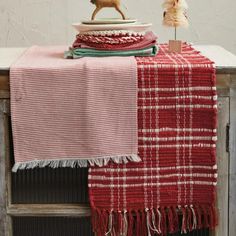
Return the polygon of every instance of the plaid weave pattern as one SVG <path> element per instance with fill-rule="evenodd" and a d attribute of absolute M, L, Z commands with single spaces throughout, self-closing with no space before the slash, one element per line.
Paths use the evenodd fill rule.
<path fill-rule="evenodd" d="M 89 188 L 93 227 L 98 236 L 111 235 L 145 236 L 162 235 L 179 231 L 186 232 L 199 228 L 207 227 L 214 228 L 216 224 L 215 201 L 215 187 L 217 179 L 216 154 L 216 129 L 217 101 L 214 64 L 185 43 L 182 54 L 167 53 L 167 45 L 160 45 L 160 53 L 155 58 L 136 58 L 138 66 L 138 126 L 139 154 L 142 159 L 140 163 L 117 164 L 111 163 L 105 167 L 90 167 L 89 172 Z"/>

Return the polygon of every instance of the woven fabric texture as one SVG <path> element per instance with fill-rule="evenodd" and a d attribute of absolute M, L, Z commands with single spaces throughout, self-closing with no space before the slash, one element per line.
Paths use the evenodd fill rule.
<path fill-rule="evenodd" d="M 116 37 L 106 37 L 98 36 L 100 37 L 94 36 L 88 36 L 82 35 L 78 36 L 73 44 L 73 48 L 86 48 L 104 50 L 110 50 L 114 51 L 121 50 L 127 51 L 128 50 L 134 50 L 143 49 L 155 46 L 157 42 L 157 37 L 153 32 L 149 31 L 142 37 L 135 36 L 131 36 L 123 37 L 124 36 Z M 95 39 L 97 42 L 96 44 L 94 41 Z"/>
<path fill-rule="evenodd" d="M 134 43 L 138 42 L 142 40 L 144 36 L 108 36 L 104 36 L 88 35 L 78 34 L 76 37 L 76 39 L 82 42 L 86 43 L 103 44 L 121 44 Z"/>
<path fill-rule="evenodd" d="M 10 74 L 11 100 L 11 113 L 13 133 L 15 164 L 13 170 L 49 166 L 54 168 L 61 167 L 87 166 L 88 163 L 103 166 L 110 160 L 117 162 L 138 161 L 137 118 L 137 64 L 134 57 L 92 58 L 82 58 L 78 60 L 63 60 L 63 53 L 66 47 L 44 47 L 34 46 L 27 50 L 25 54 L 11 67 Z"/>
<path fill-rule="evenodd" d="M 160 51 L 156 57 L 136 58 L 138 65 L 138 148 L 142 161 L 138 163 L 117 164 L 111 163 L 105 167 L 90 167 L 89 172 L 89 188 L 93 227 L 98 236 L 110 235 L 114 236 L 118 235 L 139 236 L 164 235 L 182 230 L 182 233 L 205 227 L 214 228 L 217 224 L 215 204 L 215 194 L 217 178 L 216 155 L 216 135 L 217 102 L 214 64 L 190 46 L 184 43 L 182 54 L 169 53 L 166 45 L 160 45 Z"/>

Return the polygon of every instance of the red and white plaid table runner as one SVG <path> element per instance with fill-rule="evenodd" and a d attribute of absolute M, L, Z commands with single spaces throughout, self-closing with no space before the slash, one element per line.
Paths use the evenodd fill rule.
<path fill-rule="evenodd" d="M 140 163 L 117 164 L 111 163 L 105 167 L 92 167 L 89 171 L 89 182 L 90 202 L 92 210 L 92 221 L 94 230 L 98 236 L 111 235 L 146 236 L 171 233 L 179 231 L 186 232 L 205 227 L 215 228 L 216 224 L 215 191 L 217 178 L 216 155 L 216 123 L 217 101 L 214 64 L 186 43 L 181 54 L 167 53 L 167 45 L 160 45 L 160 53 L 155 58 L 137 58 L 138 68 L 138 127 L 139 153 L 142 159 Z"/>

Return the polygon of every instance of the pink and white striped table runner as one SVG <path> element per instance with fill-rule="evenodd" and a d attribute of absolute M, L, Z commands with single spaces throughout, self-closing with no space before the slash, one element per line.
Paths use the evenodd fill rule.
<path fill-rule="evenodd" d="M 56 168 L 60 166 L 64 167 L 87 166 L 87 163 L 103 166 L 111 159 L 116 162 L 139 161 L 137 145 L 137 65 L 136 60 L 132 57 L 121 58 L 117 57 L 107 58 L 82 58 L 78 60 L 65 60 L 62 56 L 67 47 L 40 47 L 34 46 L 27 50 L 25 54 L 11 67 L 10 74 L 11 102 L 11 113 L 13 133 L 15 164 L 12 170 L 49 166 Z"/>

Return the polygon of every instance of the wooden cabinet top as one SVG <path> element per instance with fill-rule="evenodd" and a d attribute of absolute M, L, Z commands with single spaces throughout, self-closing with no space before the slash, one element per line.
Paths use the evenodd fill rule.
<path fill-rule="evenodd" d="M 223 48 L 219 46 L 213 45 L 194 45 L 195 48 L 201 52 L 210 59 L 215 62 L 217 70 L 217 73 L 223 73 L 236 74 L 236 56 L 231 53 Z M 9 69 L 11 65 L 25 50 L 25 48 L 0 48 L 0 74 L 5 74 L 5 75 L 9 73 Z"/>
<path fill-rule="evenodd" d="M 223 89 L 231 87 L 236 87 L 236 56 L 223 48 L 219 46 L 215 45 L 194 45 L 194 47 L 204 55 L 210 59 L 215 62 L 217 74 L 217 88 Z M 0 98 L 9 98 L 9 71 L 11 66 L 17 59 L 27 49 L 23 48 L 0 48 Z"/>

